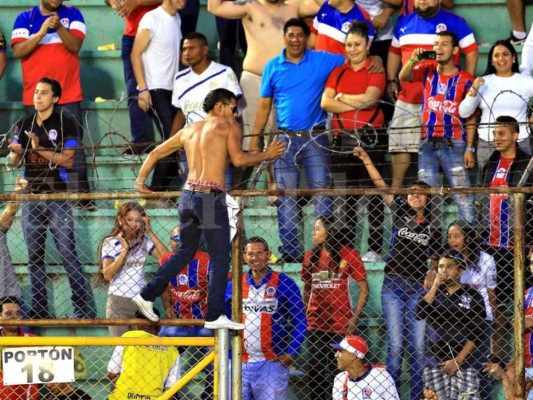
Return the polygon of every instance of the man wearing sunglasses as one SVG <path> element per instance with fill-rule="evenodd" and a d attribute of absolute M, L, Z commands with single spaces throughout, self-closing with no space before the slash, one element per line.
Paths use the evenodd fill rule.
<path fill-rule="evenodd" d="M 224 296 L 231 259 L 231 239 L 225 187 L 225 170 L 230 160 L 235 167 L 251 166 L 279 157 L 284 151 L 284 145 L 278 141 L 273 141 L 263 152 L 253 153 L 245 153 L 241 148 L 242 132 L 235 118 L 237 102 L 235 95 L 229 90 L 220 88 L 212 91 L 205 98 L 203 108 L 207 115 L 206 119 L 195 123 L 181 130 L 151 152 L 143 163 L 135 183 L 135 189 L 144 194 L 153 193 L 145 185 L 145 181 L 158 160 L 184 147 L 189 163 L 189 174 L 180 199 L 179 216 L 182 245 L 139 294 L 132 299 L 146 317 L 156 323 L 159 318 L 153 311 L 153 301 L 166 290 L 169 281 L 175 277 L 193 258 L 198 247 L 201 235 L 205 237 L 211 262 L 208 287 L 208 301 L 205 328 L 210 329 L 243 329 L 244 325 L 229 320 L 225 315 L 225 301 Z"/>

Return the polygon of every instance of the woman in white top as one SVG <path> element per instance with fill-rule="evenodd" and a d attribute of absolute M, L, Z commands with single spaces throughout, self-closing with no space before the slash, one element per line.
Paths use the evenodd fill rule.
<path fill-rule="evenodd" d="M 488 65 L 483 77 L 476 78 L 471 89 L 459 107 L 459 113 L 461 117 L 466 118 L 472 115 L 479 106 L 481 113 L 481 118 L 478 133 L 479 138 L 477 152 L 478 167 L 481 171 L 490 156 L 495 149 L 492 144 L 494 123 L 497 117 L 503 115 L 508 115 L 513 117 L 520 123 L 519 144 L 524 151 L 531 154 L 531 147 L 529 137 L 530 129 L 527 115 L 529 98 L 533 96 L 533 78 L 524 74 L 519 73 L 518 57 L 515 49 L 510 43 L 504 40 L 498 40 L 491 48 L 488 57 Z"/>
<path fill-rule="evenodd" d="M 151 229 L 150 220 L 143 207 L 134 202 L 129 202 L 122 205 L 117 214 L 113 228 L 109 236 L 103 239 L 100 248 L 101 257 L 100 272 L 104 280 L 109 283 L 106 311 L 106 318 L 134 318 L 137 307 L 131 300 L 145 285 L 145 270 L 147 253 L 157 260 L 161 255 L 168 251 L 166 247 Z M 131 328 L 128 326 L 108 326 L 112 336 L 120 336 Z"/>
<path fill-rule="evenodd" d="M 484 336 L 480 338 L 477 346 L 477 357 L 486 362 L 490 351 L 490 340 L 493 330 L 492 326 L 494 321 L 493 312 L 496 306 L 496 296 L 495 292 L 497 283 L 497 278 L 496 263 L 492 256 L 482 250 L 483 240 L 477 231 L 464 220 L 457 220 L 449 224 L 447 234 L 448 242 L 448 246 L 452 249 L 460 253 L 466 262 L 467 268 L 463 273 L 460 279 L 460 283 L 465 286 L 469 286 L 477 290 L 483 297 L 486 310 L 486 320 L 478 322 L 484 325 Z M 492 395 L 492 386 L 491 381 L 486 372 L 480 374 L 481 399 L 490 399 Z"/>

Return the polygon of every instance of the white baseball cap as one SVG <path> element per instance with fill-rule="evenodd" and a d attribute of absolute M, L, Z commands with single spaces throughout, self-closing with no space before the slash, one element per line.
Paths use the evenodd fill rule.
<path fill-rule="evenodd" d="M 354 335 L 349 335 L 344 338 L 339 344 L 329 344 L 333 349 L 340 350 L 345 350 L 356 355 L 358 358 L 363 359 L 368 352 L 368 345 L 362 337 Z"/>

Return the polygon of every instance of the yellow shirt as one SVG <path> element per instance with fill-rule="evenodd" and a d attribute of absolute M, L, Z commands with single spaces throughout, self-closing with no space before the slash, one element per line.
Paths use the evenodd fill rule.
<path fill-rule="evenodd" d="M 125 400 L 129 399 L 144 400 L 155 400 L 162 395 L 164 387 L 170 387 L 179 377 L 179 355 L 178 351 L 175 347 L 161 346 L 118 346 L 115 350 L 109 368 L 110 372 L 115 372 L 111 366 L 114 363 L 119 363 L 121 357 L 121 371 L 114 390 L 109 396 L 109 400 Z M 125 333 L 122 337 L 156 337 L 144 331 L 130 331 Z"/>

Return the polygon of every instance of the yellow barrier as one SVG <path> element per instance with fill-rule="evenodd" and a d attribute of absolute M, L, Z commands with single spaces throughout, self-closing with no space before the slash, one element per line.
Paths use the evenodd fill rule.
<path fill-rule="evenodd" d="M 190 337 L 186 338 L 163 337 L 145 338 L 100 337 L 0 337 L 0 345 L 5 346 L 116 346 L 139 345 L 156 345 L 179 346 L 214 346 L 215 342 L 215 338 L 194 338 Z"/>
<path fill-rule="evenodd" d="M 208 354 L 184 376 L 164 393 L 158 400 L 167 400 L 172 399 L 172 396 L 180 390 L 187 384 L 200 372 L 210 363 L 214 361 L 216 352 L 212 351 Z"/>

